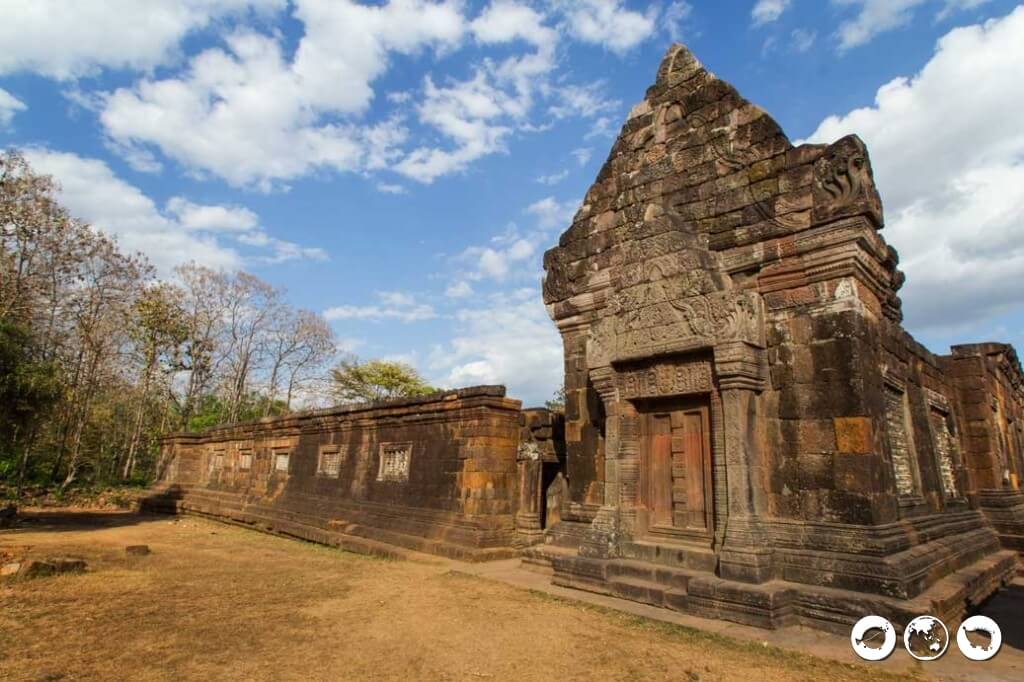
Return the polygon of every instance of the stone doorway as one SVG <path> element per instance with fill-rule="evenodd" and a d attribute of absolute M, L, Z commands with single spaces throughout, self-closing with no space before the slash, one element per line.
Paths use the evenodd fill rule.
<path fill-rule="evenodd" d="M 710 401 L 708 396 L 640 401 L 637 406 L 640 415 L 641 505 L 646 517 L 643 525 L 651 539 L 678 538 L 710 543 L 713 536 L 713 491 L 710 428 Z"/>

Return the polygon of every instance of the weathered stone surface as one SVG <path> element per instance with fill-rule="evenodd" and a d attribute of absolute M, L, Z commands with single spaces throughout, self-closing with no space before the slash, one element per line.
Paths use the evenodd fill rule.
<path fill-rule="evenodd" d="M 529 567 L 548 571 L 555 583 L 766 627 L 802 624 L 842 631 L 867 612 L 903 621 L 924 612 L 955 620 L 1015 574 L 1024 542 L 1024 373 L 1011 346 L 993 343 L 955 347 L 949 356 L 935 356 L 902 329 L 900 258 L 879 233 L 884 221 L 867 149 L 855 135 L 824 145 L 792 146 L 777 124 L 678 45 L 669 49 L 643 102 L 635 106 L 573 222 L 544 257 L 544 301 L 564 340 L 565 413 L 522 409 L 497 386 L 465 389 L 425 398 L 321 411 L 166 438 L 162 491 L 148 506 L 199 512 L 314 541 L 350 546 L 353 536 L 469 559 L 496 558 L 521 549 Z"/>
<path fill-rule="evenodd" d="M 88 565 L 84 559 L 69 557 L 58 557 L 44 560 L 34 559 L 22 563 L 18 572 L 18 578 L 34 578 L 45 577 L 68 573 L 84 573 Z"/>
<path fill-rule="evenodd" d="M 203 434 L 175 434 L 164 439 L 163 450 L 167 465 L 157 494 L 143 503 L 148 509 L 192 511 L 209 514 L 313 539 L 320 537 L 325 528 L 420 550 L 473 559 L 509 556 L 516 541 L 515 522 L 520 489 L 518 466 L 520 402 L 506 398 L 503 386 L 485 386 L 451 391 L 422 398 L 401 399 L 359 406 L 340 407 L 213 429 Z M 540 519 L 542 509 L 532 511 Z"/>
<path fill-rule="evenodd" d="M 560 548 L 548 558 L 556 583 L 769 627 L 801 622 L 832 628 L 869 612 L 913 611 L 908 600 L 930 600 L 964 581 L 991 592 L 1013 572 L 1013 558 L 999 550 L 995 518 L 1006 547 L 1023 538 L 1015 498 L 984 495 L 987 517 L 970 508 L 969 482 L 1017 490 L 1023 424 L 1019 370 L 1002 349 L 954 353 L 955 361 L 934 356 L 902 330 L 898 257 L 879 232 L 884 220 L 867 149 L 856 135 L 825 145 L 792 146 L 772 119 L 702 67 L 686 47 L 670 48 L 644 101 L 637 105 L 572 224 L 545 257 L 544 298 L 565 347 L 567 483 L 552 492 L 563 495 L 558 522 L 547 533 L 547 545 Z M 702 571 L 679 585 L 656 569 Z M 945 609 L 960 612 L 970 599 L 941 597 Z M 980 378 L 998 364 L 1006 380 Z M 540 564 L 545 550 L 535 547 L 529 561 Z M 619 574 L 628 558 L 630 581 Z"/>

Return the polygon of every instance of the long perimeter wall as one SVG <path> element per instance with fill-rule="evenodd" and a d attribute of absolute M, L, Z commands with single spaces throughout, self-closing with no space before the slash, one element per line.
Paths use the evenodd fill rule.
<path fill-rule="evenodd" d="M 218 428 L 201 434 L 176 433 L 164 438 L 162 458 L 165 465 L 157 492 L 146 504 L 150 509 L 206 514 L 331 544 L 343 544 L 338 538 L 359 538 L 471 560 L 491 559 L 514 554 L 515 516 L 519 503 L 518 466 L 522 403 L 505 397 L 504 386 L 484 386 L 456 390 L 426 397 L 334 408 Z"/>

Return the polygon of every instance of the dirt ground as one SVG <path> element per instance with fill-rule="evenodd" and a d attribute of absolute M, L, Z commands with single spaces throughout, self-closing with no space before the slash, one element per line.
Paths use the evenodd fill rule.
<path fill-rule="evenodd" d="M 94 513 L 52 516 L 0 534 L 0 555 L 39 557 L 69 555 L 86 558 L 90 568 L 85 574 L 0 582 L 0 680 L 127 679 L 365 680 L 369 679 L 442 680 L 881 680 L 898 678 L 856 667 L 573 603 L 455 572 L 441 561 L 391 561 L 361 556 L 199 519 Z M 128 557 L 124 546 L 147 543 L 153 554 Z"/>

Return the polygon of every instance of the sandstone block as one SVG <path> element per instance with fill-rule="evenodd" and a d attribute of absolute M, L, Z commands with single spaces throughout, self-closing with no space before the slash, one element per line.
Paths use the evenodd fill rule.
<path fill-rule="evenodd" d="M 872 421 L 870 417 L 837 417 L 833 419 L 836 438 L 837 448 L 840 453 L 855 454 L 868 454 L 874 451 Z"/>

